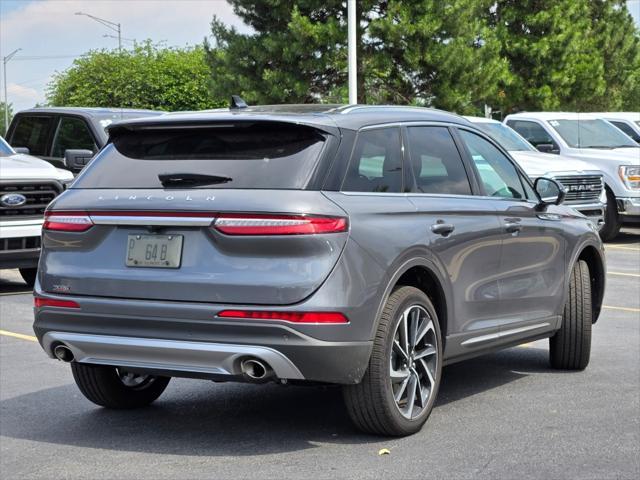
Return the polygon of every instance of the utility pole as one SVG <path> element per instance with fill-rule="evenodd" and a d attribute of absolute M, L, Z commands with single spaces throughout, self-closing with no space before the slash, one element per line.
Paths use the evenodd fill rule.
<path fill-rule="evenodd" d="M 9 124 L 8 117 L 8 113 L 9 105 L 8 107 L 7 84 L 7 64 L 21 49 L 20 47 L 12 52 L 8 55 L 3 57 L 3 75 L 4 75 L 3 79 L 4 89 L 4 111 L 5 127 L 4 136 L 7 133 Z"/>
<path fill-rule="evenodd" d="M 357 91 L 357 40 L 356 29 L 357 25 L 356 6 L 356 0 L 347 0 L 348 10 L 347 20 L 348 22 L 348 88 L 349 104 L 357 104 L 358 100 Z"/>
<path fill-rule="evenodd" d="M 117 32 L 118 44 L 118 48 L 121 53 L 122 49 L 121 26 L 121 23 L 117 23 L 104 19 L 82 12 L 76 12 L 75 15 L 86 16 L 100 23 L 106 27 L 116 32 Z"/>

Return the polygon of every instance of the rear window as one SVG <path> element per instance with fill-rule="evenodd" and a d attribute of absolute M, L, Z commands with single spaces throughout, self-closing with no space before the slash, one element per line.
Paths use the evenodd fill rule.
<path fill-rule="evenodd" d="M 74 185 L 75 188 L 218 188 L 265 189 L 304 189 L 315 171 L 327 137 L 321 132 L 310 127 L 281 123 L 265 122 L 165 128 L 150 127 L 138 130 L 116 133 L 112 141 L 94 160 Z"/>

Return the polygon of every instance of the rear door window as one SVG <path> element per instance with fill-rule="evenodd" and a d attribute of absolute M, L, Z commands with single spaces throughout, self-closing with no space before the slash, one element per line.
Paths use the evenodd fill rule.
<path fill-rule="evenodd" d="M 13 147 L 27 147 L 31 155 L 44 156 L 49 156 L 50 150 L 49 139 L 53 122 L 53 117 L 45 116 L 20 116 L 17 121 L 17 125 L 13 132 L 10 142 Z"/>
<path fill-rule="evenodd" d="M 311 127 L 277 122 L 242 122 L 235 124 L 214 124 L 177 127 L 173 126 L 151 127 L 115 133 L 111 144 L 101 151 L 74 184 L 75 188 L 161 188 L 169 186 L 180 188 L 305 189 L 315 171 L 329 135 Z"/>
<path fill-rule="evenodd" d="M 376 192 L 399 193 L 402 188 L 402 157 L 400 129 L 394 126 L 393 128 L 381 128 L 363 131 L 359 133 L 346 177 L 343 184 L 342 191 L 353 192 Z"/>
<path fill-rule="evenodd" d="M 95 153 L 97 148 L 94 138 L 85 121 L 79 118 L 62 116 L 58 127 L 53 144 L 53 148 L 52 157 L 62 158 L 67 149 L 81 149 L 90 150 Z"/>
<path fill-rule="evenodd" d="M 447 127 L 408 127 L 408 137 L 411 165 L 414 175 L 418 192 L 426 193 L 471 195 L 471 188 L 462 159 Z"/>

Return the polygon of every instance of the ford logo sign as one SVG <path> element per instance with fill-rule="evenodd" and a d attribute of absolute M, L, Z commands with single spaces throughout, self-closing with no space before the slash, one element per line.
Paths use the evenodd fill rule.
<path fill-rule="evenodd" d="M 11 194 L 6 194 L 0 197 L 0 205 L 7 207 L 18 207 L 24 205 L 27 201 L 27 199 L 24 195 L 15 193 L 9 193 Z"/>

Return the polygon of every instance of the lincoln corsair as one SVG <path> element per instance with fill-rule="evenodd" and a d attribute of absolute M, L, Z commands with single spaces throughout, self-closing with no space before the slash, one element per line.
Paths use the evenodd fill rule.
<path fill-rule="evenodd" d="M 589 362 L 592 324 L 598 319 L 604 291 L 604 252 L 594 224 L 576 210 L 562 205 L 564 188 L 552 179 L 539 178 L 532 182 L 505 150 L 464 118 L 432 109 L 383 106 L 295 106 L 249 107 L 235 101 L 230 109 L 129 120 L 110 126 L 108 144 L 46 211 L 35 297 L 35 333 L 47 355 L 69 363 L 80 392 L 97 405 L 115 409 L 142 407 L 158 399 L 172 377 L 191 377 L 221 381 L 342 384 L 347 411 L 358 429 L 377 434 L 406 435 L 418 431 L 432 411 L 445 365 L 534 340 L 549 337 L 551 367 L 572 370 L 584 369 Z"/>

